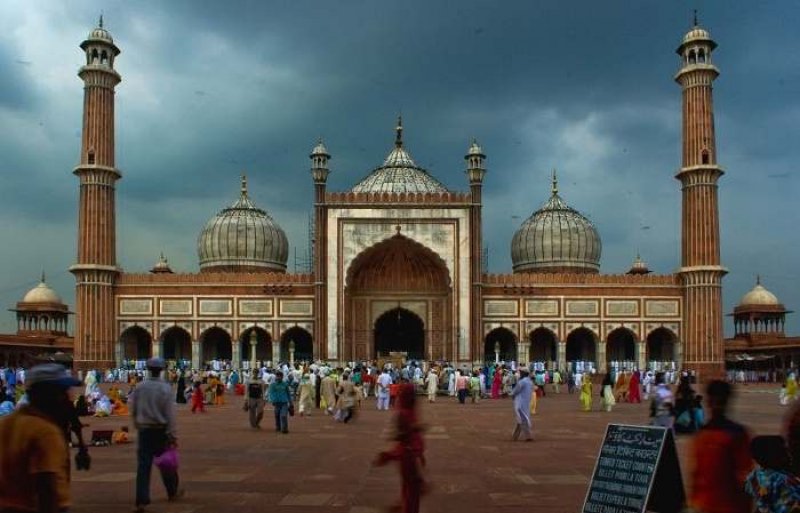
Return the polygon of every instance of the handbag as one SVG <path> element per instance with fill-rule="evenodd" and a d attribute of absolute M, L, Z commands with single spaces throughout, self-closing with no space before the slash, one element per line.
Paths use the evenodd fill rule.
<path fill-rule="evenodd" d="M 290 416 L 294 416 L 295 414 L 295 410 L 293 401 L 290 400 L 288 403 L 288 412 Z"/>
<path fill-rule="evenodd" d="M 243 409 L 245 412 L 249 411 L 250 408 L 249 401 L 250 400 L 246 400 L 243 405 Z"/>
<path fill-rule="evenodd" d="M 172 446 L 167 448 L 164 452 L 154 457 L 153 462 L 162 472 L 177 472 L 179 464 L 178 452 L 176 447 Z"/>

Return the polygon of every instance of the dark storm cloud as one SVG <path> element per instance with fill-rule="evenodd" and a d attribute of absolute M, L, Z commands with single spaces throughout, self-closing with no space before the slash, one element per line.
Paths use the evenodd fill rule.
<path fill-rule="evenodd" d="M 800 256 L 795 229 L 798 185 L 796 136 L 800 102 L 795 94 L 800 84 L 800 38 L 795 29 L 800 7 L 791 3 L 713 2 L 591 2 L 370 1 L 86 2 L 68 8 L 45 2 L 0 10 L 0 78 L 0 124 L 10 136 L 0 138 L 3 189 L 13 191 L 0 207 L 6 239 L 30 237 L 17 253 L 0 255 L 0 263 L 34 279 L 43 265 L 65 270 L 74 260 L 77 184 L 70 172 L 78 157 L 82 89 L 76 74 L 82 58 L 77 46 L 101 11 L 122 52 L 116 65 L 124 79 L 117 91 L 117 163 L 125 175 L 118 188 L 119 260 L 127 270 L 147 270 L 163 249 L 176 269 L 196 270 L 195 239 L 206 220 L 238 195 L 239 173 L 248 173 L 252 196 L 287 230 L 291 245 L 304 251 L 311 192 L 307 154 L 320 135 L 333 154 L 330 189 L 345 190 L 379 164 L 392 145 L 395 116 L 403 112 L 407 145 L 417 161 L 453 189 L 466 189 L 462 157 L 471 138 L 477 137 L 489 156 L 484 215 L 492 272 L 510 270 L 509 246 L 515 227 L 548 198 L 550 169 L 558 167 L 562 196 L 596 223 L 604 242 L 603 271 L 624 273 L 638 250 L 657 272 L 672 272 L 679 266 L 680 190 L 674 175 L 680 165 L 680 90 L 672 79 L 679 63 L 674 50 L 689 25 L 693 6 L 720 45 L 714 57 L 722 73 L 715 90 L 719 159 L 728 172 L 719 182 L 724 262 L 732 271 L 725 281 L 726 310 L 751 287 L 754 273 L 762 271 L 766 284 L 791 307 L 800 305 L 800 274 L 791 266 Z M 20 295 L 9 279 L 0 284 L 0 299 L 11 305 Z M 67 273 L 53 279 L 63 295 L 71 300 L 71 277 Z M 47 240 L 28 236 L 46 225 Z"/>

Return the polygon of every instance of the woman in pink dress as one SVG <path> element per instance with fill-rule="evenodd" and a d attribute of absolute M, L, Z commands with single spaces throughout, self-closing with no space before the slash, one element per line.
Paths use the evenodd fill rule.
<path fill-rule="evenodd" d="M 497 368 L 495 371 L 492 383 L 491 391 L 491 395 L 492 399 L 499 399 L 502 388 L 503 370 L 502 368 Z"/>

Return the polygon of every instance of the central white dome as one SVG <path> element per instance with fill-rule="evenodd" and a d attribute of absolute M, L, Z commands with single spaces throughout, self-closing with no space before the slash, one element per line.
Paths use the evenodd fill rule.
<path fill-rule="evenodd" d="M 374 170 L 352 188 L 352 192 L 373 193 L 387 192 L 392 193 L 439 193 L 448 192 L 445 186 L 433 177 L 425 170 L 417 165 L 403 146 L 402 135 L 402 120 L 399 118 L 395 146 L 387 156 L 382 165 Z"/>

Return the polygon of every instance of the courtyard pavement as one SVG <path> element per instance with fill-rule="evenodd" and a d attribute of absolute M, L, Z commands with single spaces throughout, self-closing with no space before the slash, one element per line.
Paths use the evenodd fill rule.
<path fill-rule="evenodd" d="M 392 412 L 376 412 L 373 398 L 368 399 L 352 424 L 343 425 L 315 411 L 313 417 L 291 417 L 289 435 L 275 433 L 272 412 L 268 407 L 261 430 L 250 429 L 241 398 L 227 395 L 227 405 L 208 408 L 205 414 L 191 414 L 186 405 L 179 405 L 180 476 L 187 495 L 181 500 L 170 504 L 154 468 L 152 487 L 153 503 L 147 511 L 170 513 L 211 512 L 314 512 L 371 513 L 383 511 L 398 501 L 400 487 L 397 466 L 373 468 L 371 462 L 379 451 L 390 445 Z M 423 512 L 579 512 L 607 423 L 646 424 L 648 405 L 620 404 L 611 413 L 579 411 L 578 396 L 563 392 L 542 398 L 534 422 L 535 442 L 511 442 L 514 420 L 509 399 L 485 400 L 477 404 L 460 405 L 448 397 L 439 397 L 435 404 L 422 403 L 421 417 L 426 426 L 427 474 L 433 490 L 422 501 Z M 136 450 L 134 444 L 93 448 L 91 472 L 72 471 L 73 511 L 113 513 L 133 510 Z M 778 405 L 777 388 L 739 387 L 733 417 L 758 434 L 777 433 L 786 408 Z M 84 430 L 87 441 L 92 429 L 116 429 L 130 423 L 126 417 L 86 418 L 90 426 Z M 687 438 L 680 437 L 678 446 L 685 477 Z"/>

